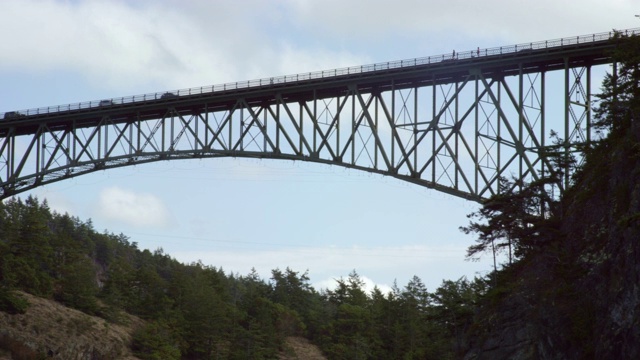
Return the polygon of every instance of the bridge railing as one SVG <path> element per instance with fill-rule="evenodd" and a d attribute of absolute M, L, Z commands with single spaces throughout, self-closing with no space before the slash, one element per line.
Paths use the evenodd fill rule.
<path fill-rule="evenodd" d="M 347 75 L 354 75 L 379 71 L 441 63 L 445 61 L 467 59 L 507 54 L 535 50 L 560 48 L 568 46 L 604 41 L 612 38 L 616 32 L 609 32 L 578 36 L 506 46 L 465 51 L 439 55 L 342 68 L 266 78 L 215 85 L 152 93 L 76 103 L 0 113 L 0 120 L 9 120 L 34 115 L 38 115 L 86 109 L 102 109 L 121 104 L 126 104 L 160 100 L 172 101 L 177 99 L 181 96 L 205 94 L 216 92 L 268 86 L 274 86 L 302 81 L 332 78 Z M 625 35 L 640 35 L 640 28 L 617 31 Z"/>

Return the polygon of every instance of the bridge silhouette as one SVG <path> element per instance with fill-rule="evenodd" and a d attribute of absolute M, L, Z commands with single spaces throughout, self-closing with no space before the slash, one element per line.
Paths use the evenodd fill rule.
<path fill-rule="evenodd" d="M 560 151 L 566 154 L 579 152 L 579 146 L 592 140 L 592 67 L 613 63 L 611 52 L 615 47 L 614 32 L 602 33 L 426 57 L 202 87 L 0 113 L 0 200 L 43 185 L 101 170 L 156 161 L 202 158 L 243 157 L 307 161 L 341 166 L 390 176 L 470 200 L 479 201 L 499 192 L 499 178 L 510 177 L 525 181 L 537 179 L 555 169 L 548 155 Z M 549 134 L 553 128 L 564 141 L 559 145 L 551 142 Z M 639 34 L 640 28 L 620 31 L 627 35 Z"/>

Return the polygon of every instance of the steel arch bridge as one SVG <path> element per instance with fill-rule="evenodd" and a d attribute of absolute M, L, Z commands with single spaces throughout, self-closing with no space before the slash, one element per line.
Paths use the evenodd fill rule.
<path fill-rule="evenodd" d="M 528 181 L 550 172 L 554 165 L 546 155 L 559 149 L 550 140 L 549 133 L 552 128 L 565 140 L 559 151 L 577 152 L 580 145 L 591 141 L 592 67 L 612 63 L 610 52 L 616 45 L 614 32 L 604 33 L 383 63 L 204 87 L 26 110 L 5 112 L 0 118 L 0 200 L 46 184 L 101 170 L 163 160 L 227 157 L 247 157 L 298 160 L 337 165 L 390 176 L 477 202 L 498 192 L 500 177 L 512 177 Z M 639 33 L 640 28 L 621 31 L 628 35 Z"/>

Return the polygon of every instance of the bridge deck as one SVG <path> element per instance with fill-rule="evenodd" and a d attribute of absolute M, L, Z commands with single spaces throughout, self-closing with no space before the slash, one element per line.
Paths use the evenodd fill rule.
<path fill-rule="evenodd" d="M 380 91 L 455 82 L 476 69 L 488 78 L 562 69 L 568 67 L 603 64 L 610 62 L 611 51 L 616 45 L 611 39 L 614 33 L 610 32 L 555 40 L 436 56 L 294 75 L 159 93 L 141 95 L 19 111 L 8 112 L 0 116 L 0 136 L 4 136 L 11 127 L 17 135 L 34 134 L 41 123 L 46 122 L 52 130 L 64 128 L 73 122 L 76 128 L 96 126 L 104 116 L 109 116 L 114 123 L 157 118 L 166 112 L 168 105 L 184 115 L 231 108 L 239 97 L 245 98 L 248 104 L 255 105 L 272 102 L 275 94 L 280 94 L 285 101 L 294 102 L 336 97 L 344 93 L 348 86 L 356 86 L 361 93 Z M 627 34 L 638 34 L 640 29 L 623 30 Z"/>

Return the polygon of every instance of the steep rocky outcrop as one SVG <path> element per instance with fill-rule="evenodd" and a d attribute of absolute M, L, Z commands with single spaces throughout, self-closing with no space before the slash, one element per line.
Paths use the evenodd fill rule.
<path fill-rule="evenodd" d="M 558 236 L 539 251 L 505 270 L 497 279 L 498 287 L 481 308 L 469 333 L 467 359 L 635 359 L 640 358 L 640 126 L 632 123 L 627 130 L 609 138 L 590 154 L 586 165 L 576 177 L 576 185 L 563 197 L 564 215 Z"/>
<path fill-rule="evenodd" d="M 569 235 L 571 249 L 578 249 L 579 257 L 576 262 L 584 271 L 584 275 L 576 283 L 576 292 L 584 297 L 583 302 L 591 308 L 593 329 L 593 351 L 596 358 L 640 359 L 640 149 L 640 125 L 632 124 L 628 132 L 615 141 L 611 141 L 605 156 L 596 157 L 584 177 L 582 192 L 575 191 L 565 224 L 565 230 Z"/>

